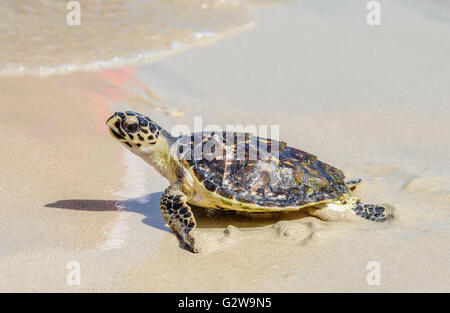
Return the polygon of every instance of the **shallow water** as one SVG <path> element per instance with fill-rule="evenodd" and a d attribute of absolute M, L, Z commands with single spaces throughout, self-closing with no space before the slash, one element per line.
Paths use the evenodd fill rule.
<path fill-rule="evenodd" d="M 57 73 L 67 73 L 77 70 L 96 70 L 127 65 L 134 65 L 150 62 L 183 49 L 215 40 L 221 37 L 247 28 L 252 25 L 252 19 L 245 5 L 235 0 L 156 0 L 148 1 L 134 0 L 130 1 L 110 0 L 80 0 L 80 25 L 68 25 L 66 18 L 69 11 L 66 7 L 67 1 L 41 0 L 7 0 L 0 3 L 0 75 L 32 74 L 44 76 Z"/>

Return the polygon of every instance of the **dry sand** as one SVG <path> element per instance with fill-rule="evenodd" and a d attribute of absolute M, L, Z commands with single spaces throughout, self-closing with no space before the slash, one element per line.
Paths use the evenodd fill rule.
<path fill-rule="evenodd" d="M 365 24 L 365 8 L 356 1 L 345 1 L 341 7 L 330 1 L 292 3 L 286 6 L 255 10 L 257 25 L 254 30 L 220 41 L 209 47 L 184 52 L 145 67 L 39 78 L 31 77 L 0 78 L 0 133 L 3 149 L 0 158 L 0 245 L 1 291 L 170 291 L 272 291 L 276 292 L 321 291 L 450 291 L 449 259 L 450 255 L 450 128 L 448 121 L 450 110 L 449 76 L 450 28 L 438 17 L 448 13 L 430 14 L 435 7 L 419 10 L 417 1 L 407 8 L 402 0 L 395 4 L 383 2 L 383 25 L 375 29 Z M 169 130 L 177 124 L 193 125 L 194 116 L 201 116 L 204 124 L 280 125 L 280 137 L 293 146 L 314 153 L 322 160 L 342 169 L 348 178 L 361 177 L 364 182 L 355 192 L 367 202 L 385 203 L 395 208 L 395 220 L 384 224 L 326 222 L 298 213 L 265 220 L 231 215 L 210 216 L 197 208 L 198 228 L 196 232 L 202 253 L 193 254 L 183 249 L 164 223 L 159 212 L 159 197 L 168 183 L 152 169 L 112 140 L 104 127 L 104 121 L 112 111 L 126 108 L 144 111 Z M 68 262 L 77 261 L 81 267 L 81 285 L 67 285 Z M 381 285 L 367 284 L 368 263 L 374 261 L 380 264 Z M 176 118 L 176 109 L 185 113 Z M 139 90 L 139 96 L 129 90 Z"/>

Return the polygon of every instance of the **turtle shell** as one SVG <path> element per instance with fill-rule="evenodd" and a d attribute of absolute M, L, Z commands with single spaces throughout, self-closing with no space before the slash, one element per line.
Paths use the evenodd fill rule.
<path fill-rule="evenodd" d="M 315 155 L 290 147 L 284 142 L 259 137 L 246 133 L 220 132 L 203 132 L 185 136 L 179 137 L 178 159 L 186 166 L 192 168 L 197 180 L 203 184 L 205 188 L 226 198 L 233 199 L 245 203 L 252 203 L 262 207 L 297 207 L 340 198 L 350 192 L 344 181 L 345 176 L 342 171 L 318 160 Z"/>

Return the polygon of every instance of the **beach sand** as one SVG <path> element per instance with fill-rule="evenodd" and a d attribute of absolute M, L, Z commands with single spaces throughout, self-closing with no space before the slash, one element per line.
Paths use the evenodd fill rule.
<path fill-rule="evenodd" d="M 256 20 L 254 29 L 219 41 L 211 45 L 170 56 L 150 65 L 42 78 L 30 76 L 0 77 L 0 134 L 3 147 L 0 157 L 0 266 L 1 270 L 0 291 L 64 292 L 117 291 L 180 292 L 282 292 L 351 291 L 355 292 L 432 291 L 450 292 L 449 260 L 450 256 L 450 90 L 448 86 L 450 74 L 450 28 L 442 17 L 448 17 L 449 9 L 438 2 L 424 7 L 420 1 L 382 1 L 383 24 L 372 28 L 365 23 L 366 8 L 357 1 L 344 1 L 340 4 L 323 0 L 315 2 L 296 2 L 252 10 Z M 228 214 L 211 215 L 200 209 L 195 209 L 198 227 L 195 233 L 202 253 L 193 254 L 183 248 L 164 222 L 159 212 L 159 197 L 168 184 L 157 172 L 115 142 L 108 133 L 104 123 L 112 112 L 124 109 L 142 111 L 170 131 L 177 125 L 194 126 L 194 117 L 201 117 L 203 125 L 279 125 L 280 138 L 292 146 L 315 154 L 323 161 L 342 169 L 348 178 L 360 178 L 364 181 L 354 192 L 366 202 L 386 204 L 395 210 L 394 220 L 386 223 L 361 223 L 326 222 L 299 212 L 266 219 Z M 80 264 L 80 285 L 68 283 L 74 264 Z M 377 284 L 370 284 L 374 265 L 381 275 Z"/>

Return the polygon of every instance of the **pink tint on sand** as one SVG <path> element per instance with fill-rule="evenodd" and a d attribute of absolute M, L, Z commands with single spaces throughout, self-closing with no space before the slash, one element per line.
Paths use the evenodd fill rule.
<path fill-rule="evenodd" d="M 147 88 L 144 84 L 136 79 L 136 68 L 132 67 L 126 67 L 116 70 L 105 70 L 89 74 L 95 79 L 92 83 L 96 85 L 94 86 L 83 84 L 77 84 L 77 80 L 70 85 L 71 92 L 78 97 L 82 97 L 86 98 L 88 104 L 87 109 L 92 112 L 95 120 L 93 129 L 95 134 L 104 134 L 106 131 L 105 126 L 105 122 L 109 116 L 114 112 L 110 109 L 111 105 L 125 100 L 130 97 L 132 87 L 133 88 Z"/>

